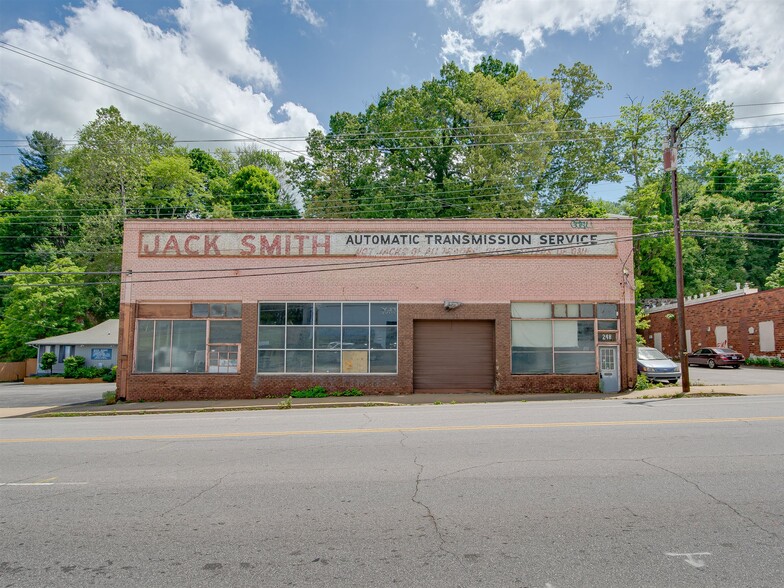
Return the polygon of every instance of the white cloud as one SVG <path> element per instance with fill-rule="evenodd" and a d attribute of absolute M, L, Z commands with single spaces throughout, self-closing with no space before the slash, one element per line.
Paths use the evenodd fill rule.
<path fill-rule="evenodd" d="M 319 125 L 316 116 L 301 106 L 287 102 L 277 109 L 261 88 L 276 88 L 279 82 L 275 67 L 247 42 L 251 13 L 217 0 L 181 0 L 181 7 L 172 12 L 178 27 L 164 30 L 115 5 L 109 0 L 93 0 L 73 9 L 63 25 L 19 21 L 18 27 L 0 33 L 3 41 L 233 127 L 260 137 L 302 136 Z M 126 118 L 138 123 L 146 122 L 157 125 L 181 139 L 227 138 L 230 134 L 144 102 L 132 97 L 7 51 L 0 51 L 0 122 L 13 133 L 28 134 L 33 130 L 49 131 L 66 139 L 72 139 L 77 129 L 94 118 L 96 109 L 113 104 L 117 106 Z"/>
<path fill-rule="evenodd" d="M 679 0 L 631 0 L 622 8 L 621 17 L 626 25 L 637 32 L 636 43 L 649 48 L 648 64 L 656 67 L 666 58 L 674 61 L 679 58 L 678 52 L 671 49 L 673 45 L 682 46 L 689 34 L 703 31 L 714 22 L 716 11 L 727 3 L 719 0 L 693 0 L 686 2 Z"/>
<path fill-rule="evenodd" d="M 311 25 L 315 27 L 321 27 L 325 24 L 324 19 L 317 14 L 308 4 L 306 0 L 287 0 L 290 7 L 291 13 L 302 18 Z"/>
<path fill-rule="evenodd" d="M 475 48 L 473 39 L 463 37 L 460 32 L 449 29 L 446 34 L 442 35 L 442 43 L 441 56 L 445 61 L 454 60 L 458 61 L 464 68 L 472 69 L 475 65 L 479 63 L 483 55 L 482 51 Z"/>
<path fill-rule="evenodd" d="M 709 98 L 741 104 L 760 104 L 784 101 L 784 38 L 780 27 L 784 20 L 784 5 L 778 0 L 761 0 L 753 3 L 735 2 L 729 6 L 723 16 L 721 25 L 714 39 L 716 45 L 708 51 L 710 77 Z M 773 105 L 752 108 L 737 108 L 736 117 L 777 114 L 784 111 L 784 104 Z M 777 124 L 784 124 L 784 115 L 736 121 L 735 126 L 744 127 Z M 744 134 L 750 134 L 756 130 L 746 130 Z M 756 129 L 757 133 L 765 129 Z"/>
<path fill-rule="evenodd" d="M 509 55 L 518 65 L 525 55 L 544 45 L 547 36 L 560 32 L 594 32 L 602 25 L 620 25 L 634 36 L 634 43 L 648 49 L 648 66 L 658 66 L 665 60 L 678 61 L 682 46 L 698 35 L 708 33 L 713 36 L 707 54 L 709 98 L 737 103 L 781 102 L 784 98 L 784 36 L 781 29 L 784 22 L 784 2 L 780 0 L 693 0 L 686 2 L 679 0 L 481 0 L 469 20 L 476 33 L 488 39 L 507 34 L 521 40 L 524 51 L 514 50 Z M 782 110 L 782 105 L 772 105 L 766 108 L 761 107 L 753 114 L 771 114 Z M 763 124 L 784 123 L 784 117 L 763 118 Z M 740 121 L 737 126 L 752 126 L 750 122 Z M 737 111 L 740 117 L 750 111 Z"/>
<path fill-rule="evenodd" d="M 433 8 L 440 2 L 445 5 L 443 13 L 448 16 L 453 15 L 458 18 L 463 19 L 465 16 L 461 0 L 426 0 L 426 7 Z"/>
<path fill-rule="evenodd" d="M 618 10 L 618 0 L 482 0 L 478 8 L 471 17 L 471 21 L 478 34 L 487 37 L 506 34 L 518 37 L 523 43 L 526 54 L 544 45 L 544 35 L 560 31 L 573 33 L 581 30 L 591 30 L 599 24 L 612 18 Z"/>
<path fill-rule="evenodd" d="M 526 54 L 544 45 L 546 36 L 559 32 L 575 33 L 580 32 L 594 32 L 598 26 L 614 23 L 619 23 L 634 30 L 636 35 L 635 43 L 649 47 L 649 64 L 658 66 L 664 58 L 677 59 L 677 51 L 672 51 L 672 45 L 681 46 L 689 33 L 702 31 L 714 21 L 715 14 L 727 4 L 726 0 L 693 0 L 686 2 L 679 0 L 482 0 L 470 21 L 481 36 L 490 37 L 504 34 L 518 37 L 522 41 Z"/>

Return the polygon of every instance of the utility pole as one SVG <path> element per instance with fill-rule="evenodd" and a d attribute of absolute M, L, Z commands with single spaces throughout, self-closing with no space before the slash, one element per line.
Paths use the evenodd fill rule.
<path fill-rule="evenodd" d="M 674 232 L 676 275 L 677 319 L 681 373 L 682 392 L 686 395 L 690 390 L 690 381 L 689 377 L 686 338 L 685 309 L 681 233 L 677 184 L 677 155 L 678 143 L 677 134 L 679 130 L 690 118 L 692 112 L 688 112 L 677 125 L 672 125 L 670 129 L 669 146 L 664 149 L 664 165 L 665 171 L 671 171 L 671 186 Z"/>

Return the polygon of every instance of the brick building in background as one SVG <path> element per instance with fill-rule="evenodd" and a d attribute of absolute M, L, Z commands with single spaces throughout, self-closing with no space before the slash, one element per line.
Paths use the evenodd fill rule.
<path fill-rule="evenodd" d="M 126 221 L 121 298 L 118 397 L 127 399 L 244 398 L 286 395 L 293 389 L 319 385 L 331 390 L 357 388 L 368 394 L 407 394 L 426 391 L 519 393 L 524 392 L 620 390 L 632 387 L 636 378 L 631 218 L 579 220 L 271 220 Z"/>
<path fill-rule="evenodd" d="M 784 353 L 784 287 L 761 292 L 738 285 L 735 291 L 719 293 L 713 295 L 689 297 L 685 302 L 686 334 L 687 351 L 691 352 L 702 347 L 730 347 L 748 357 L 752 355 L 781 357 Z M 677 322 L 675 318 L 676 304 L 667 304 L 646 309 L 651 323 L 644 333 L 647 344 L 672 357 L 678 357 Z"/>

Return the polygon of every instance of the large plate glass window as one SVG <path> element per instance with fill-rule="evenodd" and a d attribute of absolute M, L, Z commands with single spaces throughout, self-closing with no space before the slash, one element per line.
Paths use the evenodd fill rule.
<path fill-rule="evenodd" d="M 259 306 L 258 353 L 257 372 L 262 373 L 397 373 L 397 303 L 341 302 L 261 302 Z"/>
<path fill-rule="evenodd" d="M 241 303 L 231 302 L 191 304 L 191 319 L 153 319 L 137 321 L 136 340 L 135 373 L 237 373 L 239 369 L 242 324 L 241 320 L 230 320 L 241 318 Z"/>
<path fill-rule="evenodd" d="M 549 303 L 511 303 L 512 374 L 594 374 L 598 372 L 596 352 L 597 333 L 601 330 L 617 331 L 618 304 L 609 303 Z"/>

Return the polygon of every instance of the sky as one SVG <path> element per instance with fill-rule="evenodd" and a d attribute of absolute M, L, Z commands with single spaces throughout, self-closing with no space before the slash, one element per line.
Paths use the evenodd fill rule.
<path fill-rule="evenodd" d="M 0 171 L 8 171 L 18 163 L 17 150 L 33 130 L 50 131 L 71 144 L 79 128 L 95 118 L 96 109 L 114 104 L 129 121 L 156 124 L 190 146 L 234 148 L 251 136 L 263 139 L 259 144 L 289 157 L 302 153 L 304 138 L 313 127 L 328 130 L 330 116 L 337 112 L 361 113 L 387 88 L 402 88 L 435 77 L 446 60 L 470 70 L 484 54 L 515 63 L 534 77 L 548 77 L 559 64 L 587 63 L 613 88 L 587 105 L 585 115 L 610 122 L 630 100 L 648 102 L 665 92 L 695 87 L 712 99 L 736 104 L 733 129 L 714 149 L 784 151 L 784 4 L 783 0 L 451 0 L 70 0 L 0 0 Z M 624 191 L 622 184 L 597 187 L 592 195 L 615 201 Z"/>

